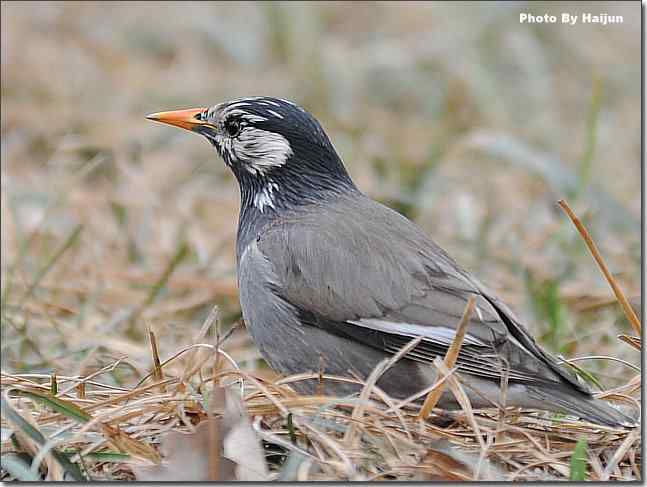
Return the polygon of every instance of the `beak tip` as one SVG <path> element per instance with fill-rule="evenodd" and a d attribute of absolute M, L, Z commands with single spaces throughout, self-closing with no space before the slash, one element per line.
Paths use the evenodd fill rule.
<path fill-rule="evenodd" d="M 196 109 L 190 109 L 158 112 L 146 115 L 146 119 L 157 122 L 163 123 L 192 131 L 195 127 L 204 123 L 200 120 L 195 118 L 200 112 L 204 111 L 204 108 L 198 108 Z"/>

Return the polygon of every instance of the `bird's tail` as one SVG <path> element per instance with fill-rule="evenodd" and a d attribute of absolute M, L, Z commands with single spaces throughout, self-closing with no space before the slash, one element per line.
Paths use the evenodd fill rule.
<path fill-rule="evenodd" d="M 631 417 L 601 399 L 597 399 L 590 395 L 578 392 L 572 389 L 564 390 L 557 388 L 552 389 L 533 387 L 528 389 L 531 395 L 537 395 L 536 399 L 552 406 L 552 410 L 576 416 L 584 420 L 597 424 L 615 427 L 634 427 L 638 425 L 637 419 Z"/>

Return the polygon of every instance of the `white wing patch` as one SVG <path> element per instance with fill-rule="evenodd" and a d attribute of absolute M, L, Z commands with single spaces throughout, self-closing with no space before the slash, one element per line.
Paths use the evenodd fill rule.
<path fill-rule="evenodd" d="M 456 330 L 448 327 L 423 325 L 388 321 L 377 319 L 364 319 L 355 321 L 348 320 L 348 322 L 362 327 L 384 332 L 413 337 L 421 336 L 437 343 L 448 346 L 452 343 L 456 334 Z M 464 338 L 464 343 L 469 345 L 488 346 L 485 342 L 474 336 L 466 334 Z"/>
<path fill-rule="evenodd" d="M 479 320 L 483 322 L 484 321 L 482 313 L 480 308 L 476 304 L 475 308 L 474 308 L 479 319 Z"/>

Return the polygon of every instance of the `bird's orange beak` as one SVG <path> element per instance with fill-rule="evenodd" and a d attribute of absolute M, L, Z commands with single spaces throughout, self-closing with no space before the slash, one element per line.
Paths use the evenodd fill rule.
<path fill-rule="evenodd" d="M 207 123 L 196 118 L 197 115 L 205 111 L 207 108 L 197 108 L 193 109 L 189 109 L 173 111 L 160 112 L 152 114 L 146 116 L 147 119 L 179 127 L 188 130 L 193 130 L 198 126 L 203 125 L 207 125 Z"/>

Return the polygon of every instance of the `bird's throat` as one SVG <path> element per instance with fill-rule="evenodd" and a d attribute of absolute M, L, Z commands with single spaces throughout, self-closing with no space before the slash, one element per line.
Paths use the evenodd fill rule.
<path fill-rule="evenodd" d="M 289 171 L 285 167 L 275 173 L 255 175 L 242 171 L 236 173 L 240 188 L 241 202 L 238 227 L 237 250 L 239 256 L 249 243 L 260 234 L 263 228 L 277 219 L 290 214 L 297 214 L 308 209 L 314 205 L 319 206 L 343 194 L 359 191 L 345 171 L 343 174 L 311 175 Z"/>

